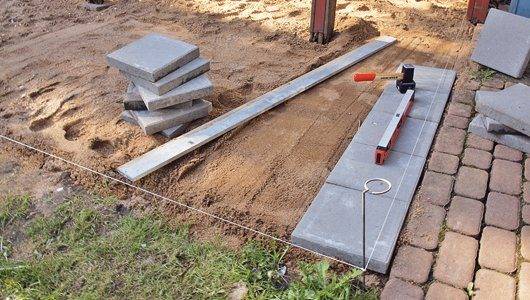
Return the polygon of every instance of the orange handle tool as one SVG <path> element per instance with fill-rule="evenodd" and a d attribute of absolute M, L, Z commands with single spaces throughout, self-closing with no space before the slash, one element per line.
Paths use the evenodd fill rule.
<path fill-rule="evenodd" d="M 353 81 L 358 82 L 369 81 L 373 81 L 377 79 L 388 80 L 399 80 L 403 78 L 403 74 L 399 73 L 381 74 L 377 74 L 374 72 L 371 72 L 367 73 L 357 73 L 353 75 Z"/>

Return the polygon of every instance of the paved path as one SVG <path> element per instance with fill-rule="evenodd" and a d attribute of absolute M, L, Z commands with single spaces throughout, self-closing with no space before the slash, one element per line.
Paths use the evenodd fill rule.
<path fill-rule="evenodd" d="M 496 75 L 492 79 L 482 82 L 471 79 L 469 70 L 459 70 L 459 78 L 440 127 L 420 186 L 408 214 L 407 224 L 401 234 L 400 240 L 390 272 L 390 277 L 381 294 L 381 299 L 467 299 L 471 296 L 476 299 L 530 299 L 530 158 L 519 151 L 481 138 L 467 131 L 468 124 L 475 113 L 474 106 L 475 90 L 500 90 L 512 84 L 506 76 Z"/>

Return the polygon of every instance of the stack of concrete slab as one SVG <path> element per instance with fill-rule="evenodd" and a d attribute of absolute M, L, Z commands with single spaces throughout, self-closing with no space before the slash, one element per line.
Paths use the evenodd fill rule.
<path fill-rule="evenodd" d="M 213 90 L 213 85 L 205 73 L 210 69 L 209 61 L 200 57 L 198 47 L 185 42 L 157 34 L 150 34 L 107 55 L 108 64 L 119 69 L 124 76 L 130 81 L 123 99 L 124 111 L 121 118 L 126 121 L 140 126 L 146 134 L 160 133 L 168 137 L 174 137 L 184 132 L 187 123 L 199 118 L 207 116 L 212 108 L 212 104 L 202 98 L 211 94 Z"/>
<path fill-rule="evenodd" d="M 396 88 L 395 83 L 389 83 L 327 179 L 320 191 L 294 230 L 291 237 L 294 244 L 323 254 L 341 259 L 357 266 L 383 273 L 388 269 L 400 230 L 402 226 L 422 172 L 431 145 L 451 91 L 456 75 L 455 71 L 419 66 L 415 66 L 416 89 L 412 109 L 404 124 L 399 137 L 388 158 L 383 165 L 375 165 L 375 150 L 403 96 Z M 376 178 L 385 178 L 392 184 L 391 190 L 383 195 L 367 195 L 366 204 L 366 265 L 363 264 L 361 197 L 365 181 Z"/>
<path fill-rule="evenodd" d="M 498 92 L 486 91 L 477 91 L 475 100 L 476 102 L 476 109 L 479 113 L 470 124 L 469 131 L 482 137 L 505 145 L 530 154 L 530 87 L 520 83 Z"/>
<path fill-rule="evenodd" d="M 510 13 L 495 9 L 490 9 L 486 20 L 473 53 L 472 52 L 471 60 L 516 78 L 521 78 L 525 71 L 530 60 L 530 19 Z"/>

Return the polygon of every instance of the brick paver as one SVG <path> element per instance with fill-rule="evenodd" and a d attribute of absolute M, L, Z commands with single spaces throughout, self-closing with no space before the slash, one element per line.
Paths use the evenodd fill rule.
<path fill-rule="evenodd" d="M 443 206 L 449 203 L 454 180 L 452 176 L 431 171 L 427 171 L 424 176 L 419 193 L 420 201 L 425 201 L 433 204 Z"/>
<path fill-rule="evenodd" d="M 478 261 L 481 267 L 495 270 L 506 273 L 510 273 L 516 270 L 516 237 L 515 233 L 505 230 L 489 226 L 484 228 L 481 239 L 480 244 L 479 258 Z"/>
<path fill-rule="evenodd" d="M 484 210 L 484 204 L 481 202 L 473 199 L 456 196 L 451 200 L 451 205 L 447 214 L 447 227 L 452 230 L 467 235 L 476 236 L 480 233 Z"/>
<path fill-rule="evenodd" d="M 492 158 L 492 154 L 486 151 L 473 148 L 466 148 L 464 152 L 464 156 L 462 162 L 465 165 L 477 168 L 486 170 L 491 167 Z"/>
<path fill-rule="evenodd" d="M 455 102 L 451 102 L 448 109 L 448 114 L 467 118 L 471 117 L 472 113 L 472 107 L 466 104 Z"/>
<path fill-rule="evenodd" d="M 505 83 L 502 79 L 498 78 L 492 78 L 482 83 L 484 87 L 489 87 L 497 89 L 503 89 L 505 85 Z"/>
<path fill-rule="evenodd" d="M 529 300 L 530 298 L 530 263 L 525 262 L 521 264 L 519 278 L 518 299 L 521 300 Z"/>
<path fill-rule="evenodd" d="M 509 230 L 514 230 L 518 229 L 519 225 L 519 219 L 520 201 L 517 197 L 499 193 L 495 192 L 489 192 L 486 204 L 485 221 L 486 224 Z"/>
<path fill-rule="evenodd" d="M 480 137 L 472 133 L 470 133 L 467 138 L 467 146 L 478 149 L 487 151 L 491 151 L 493 149 L 494 143 L 491 141 Z"/>
<path fill-rule="evenodd" d="M 434 148 L 437 151 L 455 155 L 459 155 L 462 152 L 466 134 L 465 130 L 457 128 L 444 126 L 440 130 L 438 135 L 436 141 Z"/>
<path fill-rule="evenodd" d="M 445 237 L 441 245 L 436 264 L 434 268 L 434 278 L 442 282 L 461 288 L 465 288 L 473 280 L 473 276 L 478 248 L 478 241 L 471 237 L 452 232 L 446 232 Z"/>
<path fill-rule="evenodd" d="M 477 271 L 475 279 L 475 297 L 472 299 L 502 299 L 504 300 L 515 299 L 516 287 L 516 283 L 515 279 L 508 275 L 485 269 L 481 269 Z"/>
<path fill-rule="evenodd" d="M 455 288 L 445 284 L 438 282 L 433 282 L 429 287 L 425 299 L 428 300 L 441 300 L 445 299 L 458 300 L 467 300 L 468 298 L 466 294 L 463 290 Z"/>
<path fill-rule="evenodd" d="M 470 198 L 481 199 L 485 197 L 486 193 L 488 178 L 488 174 L 486 171 L 468 167 L 463 166 L 459 170 L 456 181 L 454 192 L 459 195 Z"/>
<path fill-rule="evenodd" d="M 427 203 L 424 203 L 417 201 L 410 210 L 411 211 L 404 235 L 405 238 L 411 245 L 430 250 L 436 249 L 438 245 L 438 238 L 445 216 L 445 209 L 441 207 Z"/>
<path fill-rule="evenodd" d="M 526 260 L 530 260 L 530 226 L 524 226 L 521 231 L 521 238 L 520 236 L 521 242 L 521 256 Z"/>
<path fill-rule="evenodd" d="M 446 115 L 446 116 L 443 123 L 445 125 L 443 126 L 448 126 L 462 129 L 466 129 L 468 128 L 469 120 L 468 118 L 461 117 L 453 115 Z"/>
<path fill-rule="evenodd" d="M 528 205 L 524 205 L 522 209 L 522 219 L 524 223 L 529 224 L 530 224 L 530 205 L 526 204 Z"/>
<path fill-rule="evenodd" d="M 386 284 L 380 296 L 380 300 L 408 299 L 412 299 L 410 300 L 416 299 L 420 300 L 423 299 L 423 292 L 420 287 L 395 278 L 391 278 Z"/>
<path fill-rule="evenodd" d="M 514 195 L 518 195 L 521 193 L 522 175 L 522 165 L 519 163 L 498 159 L 495 159 L 493 163 L 490 182 L 489 186 L 491 190 L 496 191 L 507 194 Z"/>
<path fill-rule="evenodd" d="M 530 181 L 523 183 L 523 199 L 526 203 L 530 204 Z"/>
<path fill-rule="evenodd" d="M 495 158 L 503 159 L 518 162 L 522 160 L 523 156 L 522 152 L 518 150 L 511 148 L 501 144 L 499 144 L 495 146 L 494 154 Z"/>
<path fill-rule="evenodd" d="M 475 92 L 473 91 L 461 90 L 454 93 L 451 99 L 452 102 L 457 102 L 472 105 L 474 104 L 475 94 Z"/>
<path fill-rule="evenodd" d="M 433 261 L 433 255 L 429 252 L 419 248 L 408 246 L 401 246 L 398 251 L 394 259 L 390 274 L 391 277 L 395 277 L 421 284 L 427 282 Z"/>
<path fill-rule="evenodd" d="M 448 174 L 452 175 L 456 173 L 458 169 L 459 159 L 457 156 L 452 155 L 434 151 L 429 160 L 428 169 L 436 172 Z"/>

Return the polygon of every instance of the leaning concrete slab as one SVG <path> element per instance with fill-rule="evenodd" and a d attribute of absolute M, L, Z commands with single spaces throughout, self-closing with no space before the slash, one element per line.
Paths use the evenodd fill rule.
<path fill-rule="evenodd" d="M 325 183 L 306 213 L 296 227 L 292 234 L 292 242 L 296 245 L 321 253 L 344 260 L 358 266 L 363 266 L 362 245 L 362 239 L 361 192 L 347 188 Z M 407 204 L 384 196 L 367 195 L 366 204 L 366 260 L 369 269 L 383 273 L 387 271 L 397 239 L 408 209 Z"/>
<path fill-rule="evenodd" d="M 393 148 L 394 151 L 406 154 L 413 154 L 425 158 L 427 157 L 430 147 L 438 126 L 439 125 L 435 123 L 411 118 L 407 118 L 400 132 L 399 138 Z M 372 110 L 368 115 L 358 132 L 352 140 L 355 142 L 372 146 L 377 146 L 385 131 L 393 115 L 388 113 Z"/>
<path fill-rule="evenodd" d="M 143 100 L 140 95 L 137 87 L 132 82 L 128 85 L 126 93 L 124 95 L 123 103 L 125 111 L 126 110 L 147 110 L 147 108 Z"/>
<path fill-rule="evenodd" d="M 138 86 L 139 93 L 143 100 L 149 110 L 156 110 L 164 108 L 188 101 L 205 97 L 209 95 L 213 92 L 213 85 L 206 75 L 201 75 L 198 77 L 189 81 L 165 94 L 159 96 L 147 90 L 142 87 Z"/>
<path fill-rule="evenodd" d="M 191 62 L 177 69 L 154 83 L 136 76 L 124 73 L 126 77 L 137 85 L 157 95 L 162 95 L 191 80 L 198 76 L 207 72 L 210 68 L 210 63 L 208 60 L 201 58 L 197 58 Z"/>
<path fill-rule="evenodd" d="M 488 132 L 498 133 L 503 134 L 522 134 L 517 131 L 509 127 L 508 127 L 501 123 L 488 117 L 484 117 L 484 124 Z"/>
<path fill-rule="evenodd" d="M 385 178 L 391 182 L 394 188 L 385 195 L 391 198 L 395 198 L 401 201 L 408 203 L 411 201 L 421 174 L 426 158 L 392 151 L 383 165 L 375 165 L 375 151 L 376 147 L 355 142 L 352 142 L 345 151 L 335 167 L 327 178 L 326 182 L 362 191 L 366 180 L 374 178 Z"/>
<path fill-rule="evenodd" d="M 165 137 L 169 138 L 173 138 L 184 133 L 187 127 L 187 124 L 180 124 L 173 127 L 164 130 L 159 132 L 159 133 Z M 128 123 L 132 124 L 133 125 L 138 125 L 138 121 L 134 118 L 133 114 L 129 111 L 126 110 L 121 113 L 121 119 Z"/>
<path fill-rule="evenodd" d="M 107 60 L 108 64 L 122 71 L 149 81 L 154 82 L 158 80 L 176 69 L 181 67 L 199 57 L 199 47 L 158 34 L 148 34 L 142 38 L 131 43 L 107 55 Z"/>
<path fill-rule="evenodd" d="M 192 106 L 187 108 L 171 108 L 152 111 L 130 111 L 140 126 L 146 134 L 153 134 L 175 126 L 181 124 L 190 122 L 194 120 L 208 115 L 208 114 L 212 109 L 212 103 L 204 100 L 194 100 Z"/>
<path fill-rule="evenodd" d="M 507 146 L 521 151 L 530 154 L 530 137 L 524 135 L 518 134 L 501 134 L 489 132 L 487 130 L 485 124 L 484 116 L 479 114 L 472 121 L 469 126 L 469 132 L 473 133 L 481 137 Z"/>
<path fill-rule="evenodd" d="M 498 92 L 492 93 L 483 93 L 477 92 L 476 101 L 476 110 L 482 114 L 499 122 L 517 131 L 530 136 L 530 87 L 520 83 Z"/>
<path fill-rule="evenodd" d="M 119 167 L 118 171 L 131 180 L 137 180 L 211 141 L 242 124 L 307 90 L 325 80 L 389 46 L 397 40 L 392 37 L 379 37 L 364 45 L 324 65 L 301 76 L 294 80 L 271 91 L 189 132 L 129 162 Z"/>
<path fill-rule="evenodd" d="M 516 78 L 521 78 L 524 73 L 530 59 L 530 19 L 496 9 L 490 9 L 486 20 L 475 47 L 474 51 L 471 56 L 471 60 Z"/>

